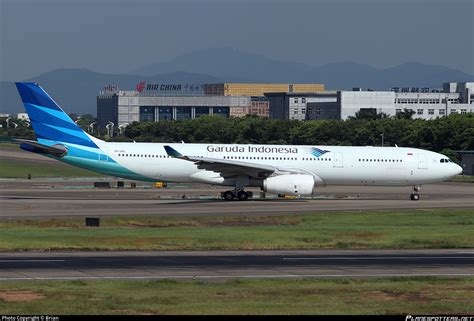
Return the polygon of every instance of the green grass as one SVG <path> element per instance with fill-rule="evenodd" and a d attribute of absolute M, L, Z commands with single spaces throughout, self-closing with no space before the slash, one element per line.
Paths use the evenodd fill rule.
<path fill-rule="evenodd" d="M 4 159 L 0 161 L 0 178 L 27 178 L 30 173 L 32 178 L 59 177 L 92 177 L 105 176 L 100 174 L 68 165 L 60 162 L 48 163 L 35 162 L 31 160 L 16 159 L 17 160 Z"/>
<path fill-rule="evenodd" d="M 0 150 L 19 150 L 19 144 L 10 143 L 2 142 L 0 144 Z"/>
<path fill-rule="evenodd" d="M 374 248 L 383 249 L 474 248 L 474 210 L 417 210 L 403 212 L 321 213 L 294 216 L 236 217 L 154 217 L 150 216 L 102 218 L 100 228 L 86 228 L 82 219 L 11 220 L 0 221 L 0 251 L 49 250 L 225 250 L 316 249 Z"/>
<path fill-rule="evenodd" d="M 474 278 L 437 278 L 417 277 L 413 278 L 372 279 L 333 279 L 323 280 L 317 279 L 295 280 L 232 280 L 222 283 L 212 283 L 197 281 L 149 281 L 17 281 L 0 283 L 0 310 L 4 314 L 27 314 L 31 315 L 44 314 L 234 314 L 410 314 L 474 314 Z M 25 301 L 11 301 L 14 296 L 18 299 L 23 297 Z"/>

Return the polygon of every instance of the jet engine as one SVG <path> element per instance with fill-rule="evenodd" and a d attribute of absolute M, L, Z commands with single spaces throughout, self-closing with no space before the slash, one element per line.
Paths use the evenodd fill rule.
<path fill-rule="evenodd" d="M 267 178 L 263 180 L 263 188 L 264 192 L 289 195 L 312 195 L 315 184 L 315 180 L 312 175 L 302 174 L 290 174 L 286 175 L 281 175 Z"/>

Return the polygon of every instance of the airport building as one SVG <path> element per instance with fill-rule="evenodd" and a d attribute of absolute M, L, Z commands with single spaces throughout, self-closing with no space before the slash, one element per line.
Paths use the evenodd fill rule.
<path fill-rule="evenodd" d="M 99 130 L 104 130 L 107 125 L 111 123 L 115 126 L 123 127 L 134 121 L 151 121 L 191 119 L 205 115 L 221 115 L 225 117 L 241 117 L 247 115 L 256 115 L 262 117 L 269 117 L 269 100 L 264 96 L 264 92 L 281 91 L 324 91 L 324 85 L 320 84 L 252 84 L 230 83 L 200 85 L 184 84 L 153 84 L 142 82 L 136 85 L 136 90 L 127 91 L 119 90 L 118 86 L 112 85 L 105 86 L 97 97 L 97 113 Z"/>
<path fill-rule="evenodd" d="M 269 100 L 271 118 L 282 119 L 312 120 L 317 119 L 345 119 L 355 116 L 359 110 L 368 110 L 393 116 L 406 109 L 415 111 L 413 118 L 430 119 L 456 113 L 462 113 L 474 112 L 474 83 L 470 82 L 463 83 L 445 83 L 442 89 L 419 88 L 413 87 L 393 88 L 389 91 L 374 91 L 370 90 L 364 91 L 359 88 L 355 88 L 351 91 L 341 91 L 313 93 L 298 93 L 290 92 L 266 93 L 265 95 Z"/>
<path fill-rule="evenodd" d="M 209 84 L 203 85 L 203 90 L 206 95 L 233 96 L 243 96 L 264 97 L 265 93 L 284 92 L 322 92 L 326 90 L 324 84 L 279 84 L 257 83 L 221 83 L 219 84 Z"/>
<path fill-rule="evenodd" d="M 17 113 L 17 119 L 19 120 L 28 121 L 30 120 L 28 114 L 26 113 Z"/>
<path fill-rule="evenodd" d="M 267 93 L 264 95 L 268 98 L 270 107 L 270 118 L 278 119 L 301 120 L 301 121 L 309 119 L 340 119 L 340 110 L 337 104 L 337 92 L 326 91 L 328 92 L 308 92 L 304 93 L 286 92 Z M 309 114 L 315 117 L 313 118 L 308 118 Z M 318 110 L 318 114 L 314 113 Z"/>
<path fill-rule="evenodd" d="M 15 115 L 17 116 L 6 113 L 1 113 L 0 116 L 0 118 L 13 118 L 11 117 L 18 119 L 18 120 L 29 121 L 29 117 L 27 113 L 18 113 Z"/>
<path fill-rule="evenodd" d="M 97 109 L 98 125 L 101 131 L 110 122 L 119 127 L 127 125 L 135 121 L 183 120 L 196 118 L 205 115 L 220 115 L 225 117 L 238 116 L 245 114 L 251 104 L 251 97 L 239 96 L 161 96 L 143 96 L 135 91 L 120 91 L 113 93 L 106 93 L 100 94 L 97 98 Z"/>

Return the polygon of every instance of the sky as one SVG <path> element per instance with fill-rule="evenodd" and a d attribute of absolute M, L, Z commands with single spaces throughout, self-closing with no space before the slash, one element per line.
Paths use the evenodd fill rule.
<path fill-rule="evenodd" d="M 338 62 L 352 62 L 368 64 L 378 68 L 386 68 L 408 62 L 417 62 L 446 66 L 474 74 L 474 0 L 305 0 L 176 0 L 170 1 L 126 0 L 0 0 L 0 80 L 19 81 L 59 68 L 86 68 L 103 73 L 125 73 L 151 63 L 166 61 L 183 54 L 208 48 L 229 47 L 279 60 L 304 63 L 315 66 Z"/>

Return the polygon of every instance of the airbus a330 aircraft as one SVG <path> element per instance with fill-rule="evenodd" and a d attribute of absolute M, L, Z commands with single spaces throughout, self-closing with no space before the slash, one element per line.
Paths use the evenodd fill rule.
<path fill-rule="evenodd" d="M 23 141 L 20 146 L 24 150 L 44 155 L 75 166 L 117 177 L 143 181 L 193 182 L 233 187 L 222 194 L 225 200 L 247 200 L 250 194 L 245 191 L 245 187 L 259 187 L 265 192 L 289 195 L 312 195 L 315 188 L 325 185 L 398 186 L 413 186 L 414 190 L 411 194 L 411 200 L 418 200 L 420 185 L 439 182 L 461 173 L 462 169 L 442 154 L 414 148 L 390 147 L 301 146 L 297 145 L 254 145 L 220 144 L 125 143 L 102 141 L 84 132 L 37 83 L 15 83 L 21 97 L 38 141 Z"/>

